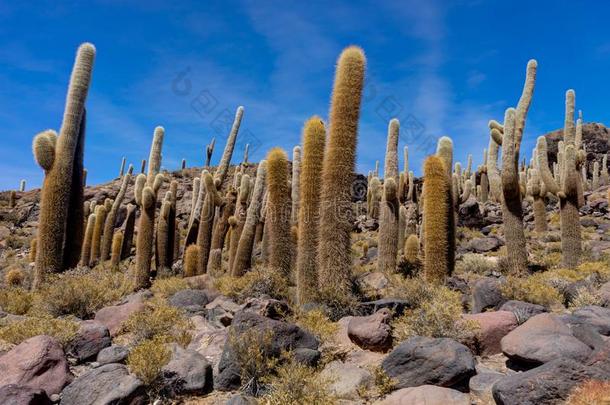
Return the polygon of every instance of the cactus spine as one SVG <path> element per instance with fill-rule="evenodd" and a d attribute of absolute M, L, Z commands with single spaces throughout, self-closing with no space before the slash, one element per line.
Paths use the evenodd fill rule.
<path fill-rule="evenodd" d="M 314 116 L 307 121 L 303 130 L 303 152 L 300 177 L 300 196 L 298 223 L 296 275 L 297 287 L 297 301 L 299 305 L 311 302 L 317 297 L 318 287 L 318 276 L 316 258 L 317 254 L 320 201 L 320 190 L 319 186 L 323 163 L 326 134 L 324 124 L 320 117 Z"/>
<path fill-rule="evenodd" d="M 185 251 L 184 265 L 183 274 L 184 277 L 188 277 L 195 276 L 197 273 L 198 258 L 199 254 L 199 247 L 194 244 L 188 246 Z"/>
<path fill-rule="evenodd" d="M 123 177 L 122 183 L 118 193 L 110 210 L 107 215 L 104 226 L 103 237 L 101 247 L 101 255 L 100 260 L 105 262 L 109 258 L 113 235 L 116 218 L 119 209 L 130 182 L 132 172 L 134 168 L 130 165 L 127 173 Z"/>
<path fill-rule="evenodd" d="M 329 116 L 329 137 L 323 163 L 320 222 L 319 233 L 319 284 L 326 298 L 341 302 L 351 294 L 351 230 L 352 226 L 351 211 L 351 187 L 352 177 L 346 174 L 354 172 L 359 117 L 366 63 L 364 53 L 359 47 L 348 47 L 341 54 L 338 60 L 335 76 Z"/>
<path fill-rule="evenodd" d="M 274 148 L 269 152 L 267 157 L 268 183 L 269 192 L 266 219 L 266 223 L 269 228 L 269 241 L 270 245 L 269 256 L 269 263 L 272 268 L 287 277 L 289 274 L 292 261 L 293 239 L 291 235 L 290 217 L 289 213 L 291 208 L 288 167 L 288 162 L 286 153 L 281 148 Z"/>
<path fill-rule="evenodd" d="M 448 275 L 450 268 L 449 260 L 453 259 L 453 254 L 449 255 L 447 234 L 449 233 L 450 218 L 453 214 L 450 204 L 450 190 L 446 167 L 443 159 L 437 156 L 429 156 L 424 163 L 424 187 L 423 191 L 424 207 L 424 219 L 423 223 L 424 231 L 424 274 L 427 281 L 437 283 L 443 283 Z"/>
<path fill-rule="evenodd" d="M 409 264 L 413 265 L 419 263 L 419 241 L 417 235 L 411 233 L 405 242 L 404 249 L 404 253 L 405 261 Z"/>
<path fill-rule="evenodd" d="M 267 163 L 264 159 L 258 165 L 255 183 L 252 193 L 250 205 L 248 206 L 246 218 L 238 243 L 234 261 L 231 271 L 233 276 L 241 276 L 244 272 L 250 266 L 256 228 L 259 221 L 261 206 L 265 189 L 267 170 Z"/>
<path fill-rule="evenodd" d="M 377 263 L 379 272 L 393 273 L 396 268 L 396 262 L 398 250 L 399 222 L 399 209 L 400 205 L 398 197 L 397 183 L 398 179 L 398 158 L 397 154 L 399 130 L 399 120 L 393 119 L 389 122 L 388 131 L 386 153 L 384 167 L 384 191 L 381 202 L 379 232 L 379 255 Z"/>

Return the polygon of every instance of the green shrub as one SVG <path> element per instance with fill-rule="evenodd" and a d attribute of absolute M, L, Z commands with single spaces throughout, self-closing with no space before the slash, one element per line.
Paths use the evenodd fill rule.
<path fill-rule="evenodd" d="M 256 329 L 250 329 L 237 335 L 233 330 L 229 330 L 228 341 L 233 351 L 235 358 L 240 370 L 240 376 L 242 385 L 241 389 L 249 395 L 258 396 L 265 390 L 265 379 L 272 374 L 279 363 L 280 359 L 270 356 L 273 336 L 272 330 L 267 330 L 263 332 Z"/>
<path fill-rule="evenodd" d="M 504 297 L 509 300 L 518 300 L 550 307 L 560 305 L 563 299 L 559 291 L 554 287 L 550 285 L 548 280 L 549 274 L 541 273 L 522 278 L 510 276 L 506 278 L 506 282 L 502 284 L 501 290 Z"/>
<path fill-rule="evenodd" d="M 0 289 L 0 307 L 6 312 L 17 315 L 23 315 L 30 311 L 33 304 L 33 294 L 25 289 L 19 288 L 12 287 Z"/>
<path fill-rule="evenodd" d="M 323 311 L 319 309 L 316 309 L 298 314 L 293 321 L 300 327 L 316 336 L 321 342 L 328 342 L 334 340 L 334 339 L 339 328 L 337 323 L 331 321 Z"/>
<path fill-rule="evenodd" d="M 163 367 L 171 360 L 171 351 L 166 342 L 161 339 L 151 339 L 142 341 L 132 348 L 127 359 L 127 365 L 131 373 L 132 373 L 147 385 L 152 384 L 159 376 Z"/>
<path fill-rule="evenodd" d="M 57 319 L 46 317 L 42 318 L 36 317 L 29 317 L 8 324 L 0 328 L 0 339 L 14 344 L 18 344 L 32 337 L 40 335 L 48 335 L 54 337 L 64 346 L 68 343 L 75 337 L 79 327 L 78 323 L 71 320 L 63 319 Z"/>

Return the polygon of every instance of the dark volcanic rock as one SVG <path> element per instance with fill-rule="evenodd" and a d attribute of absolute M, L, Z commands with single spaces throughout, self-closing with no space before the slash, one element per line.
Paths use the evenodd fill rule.
<path fill-rule="evenodd" d="M 472 288 L 472 313 L 479 313 L 489 309 L 495 309 L 502 305 L 505 300 L 502 295 L 501 290 L 501 282 L 496 278 L 488 277 L 484 277 L 475 282 Z"/>
<path fill-rule="evenodd" d="M 43 389 L 36 389 L 15 384 L 11 384 L 0 387 L 0 404 L 5 405 L 51 405 L 52 403 Z"/>
<path fill-rule="evenodd" d="M 109 331 L 107 327 L 101 323 L 93 320 L 87 320 L 81 322 L 76 338 L 68 345 L 68 353 L 79 361 L 84 361 L 90 359 L 95 356 L 104 348 L 110 346 L 111 342 L 111 339 Z"/>

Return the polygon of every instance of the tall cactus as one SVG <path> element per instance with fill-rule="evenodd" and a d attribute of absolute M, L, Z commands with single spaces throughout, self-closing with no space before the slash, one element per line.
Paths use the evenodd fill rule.
<path fill-rule="evenodd" d="M 289 177 L 288 172 L 288 162 L 286 153 L 281 148 L 274 148 L 267 154 L 268 186 L 269 192 L 266 219 L 266 225 L 269 226 L 269 241 L 270 245 L 269 258 L 269 263 L 272 268 L 287 277 L 290 273 L 293 251 L 293 239 L 291 235 L 290 218 L 291 201 L 290 200 L 290 190 L 288 184 Z"/>
<path fill-rule="evenodd" d="M 204 169 L 202 177 L 202 182 L 206 192 L 201 208 L 200 220 L 196 242 L 199 250 L 197 270 L 197 274 L 202 274 L 206 272 L 210 252 L 213 226 L 216 207 L 222 205 L 222 200 L 217 191 L 212 175 Z"/>
<path fill-rule="evenodd" d="M 123 177 L 126 163 L 126 159 L 127 158 L 123 157 L 121 163 L 119 174 L 119 178 Z"/>
<path fill-rule="evenodd" d="M 293 149 L 292 171 L 291 184 L 291 198 L 292 202 L 291 217 L 291 224 L 296 225 L 298 221 L 298 215 L 300 200 L 299 196 L 300 190 L 301 157 L 301 147 L 296 145 Z"/>
<path fill-rule="evenodd" d="M 121 259 L 121 252 L 123 240 L 123 233 L 119 231 L 114 234 L 112 239 L 111 258 L 111 266 L 113 269 L 117 269 Z"/>
<path fill-rule="evenodd" d="M 384 189 L 380 209 L 379 238 L 378 244 L 379 250 L 379 255 L 377 263 L 378 271 L 392 274 L 395 272 L 398 249 L 399 221 L 399 209 L 400 205 L 398 197 L 398 159 L 397 152 L 398 148 L 399 126 L 399 121 L 393 118 L 388 125 L 388 131 L 386 153 L 384 167 Z"/>
<path fill-rule="evenodd" d="M 122 244 L 121 251 L 121 260 L 126 259 L 131 254 L 131 250 L 133 242 L 133 237 L 135 225 L 136 213 L 136 206 L 132 204 L 128 204 L 126 218 L 124 223 Z"/>
<path fill-rule="evenodd" d="M 540 174 L 548 192 L 559 198 L 560 204 L 562 259 L 562 266 L 569 268 L 575 268 L 578 264 L 581 254 L 581 226 L 579 216 L 579 207 L 578 184 L 581 180 L 579 174 L 581 165 L 585 163 L 586 157 L 581 142 L 576 136 L 577 131 L 574 125 L 574 115 L 575 95 L 573 90 L 566 91 L 564 134 L 564 153 L 562 159 L 559 163 L 560 170 L 559 174 L 560 182 L 556 181 L 550 171 L 548 163 L 546 138 L 542 136 L 537 139 L 537 155 Z M 577 120 L 577 126 L 582 126 L 582 119 Z"/>
<path fill-rule="evenodd" d="M 102 262 L 109 259 L 116 218 L 116 216 L 121 205 L 131 179 L 131 175 L 133 171 L 133 166 L 130 165 L 127 174 L 124 175 L 121 186 L 112 206 L 106 217 L 104 226 L 103 237 L 101 245 L 101 255 L 100 259 Z"/>
<path fill-rule="evenodd" d="M 93 213 L 89 215 L 87 222 L 82 249 L 80 262 L 81 266 L 88 266 L 90 261 L 91 253 L 91 244 L 93 236 L 93 232 L 96 220 L 96 215 L 97 214 Z"/>
<path fill-rule="evenodd" d="M 534 228 L 535 232 L 543 233 L 548 230 L 545 199 L 546 193 L 546 188 L 543 182 L 540 180 L 539 170 L 536 166 L 535 168 L 530 169 L 530 178 L 527 184 L 527 193 L 533 200 Z M 536 156 L 536 150 L 534 150 L 534 156 Z"/>
<path fill-rule="evenodd" d="M 443 197 L 448 200 L 442 205 L 449 210 L 446 216 L 447 220 L 447 230 L 445 236 L 446 240 L 445 245 L 445 261 L 447 268 L 447 274 L 450 275 L 453 273 L 455 261 L 455 250 L 456 218 L 458 188 L 454 190 L 452 169 L 453 165 L 453 143 L 451 138 L 444 136 L 438 140 L 436 156 L 440 158 L 443 163 L 445 169 L 446 181 L 448 192 Z M 427 221 L 429 217 L 427 214 L 428 207 L 424 201 L 424 210 L 425 220 Z M 425 233 L 428 228 L 423 229 Z"/>
<path fill-rule="evenodd" d="M 353 225 L 351 215 L 351 187 L 352 178 L 349 174 L 354 173 L 359 118 L 366 63 L 364 52 L 360 48 L 351 46 L 345 49 L 338 58 L 333 88 L 329 118 L 329 135 L 323 163 L 320 224 L 319 229 L 319 285 L 326 299 L 342 301 L 351 294 L 351 230 Z"/>
<path fill-rule="evenodd" d="M 450 206 L 450 194 L 449 179 L 443 159 L 438 156 L 429 156 L 424 163 L 424 187 L 423 191 L 424 209 L 423 233 L 424 237 L 424 274 L 427 281 L 437 283 L 443 283 L 445 279 L 450 273 L 450 265 L 449 261 L 453 259 L 453 254 L 448 254 L 449 249 L 447 236 L 449 232 L 450 218 L 454 215 Z"/>
<path fill-rule="evenodd" d="M 100 205 L 96 207 L 96 221 L 93 230 L 93 234 L 91 244 L 91 254 L 89 262 L 89 266 L 92 267 L 96 265 L 100 257 L 102 235 L 105 221 L 107 215 L 107 211 L 105 205 Z"/>
<path fill-rule="evenodd" d="M 370 218 L 375 219 L 379 219 L 380 206 L 381 196 L 381 183 L 378 177 L 372 177 L 372 178 L 367 189 L 367 214 Z"/>
<path fill-rule="evenodd" d="M 222 263 L 222 251 L 229 228 L 229 218 L 234 214 L 237 198 L 237 190 L 230 188 L 227 192 L 220 208 L 219 214 L 213 232 L 212 237 L 211 252 L 216 252 L 209 258 L 207 272 L 212 275 L 216 275 L 220 274 Z"/>
<path fill-rule="evenodd" d="M 75 168 L 82 160 L 84 131 L 80 131 L 83 120 L 84 107 L 90 83 L 95 53 L 94 45 L 86 43 L 79 47 L 71 76 L 60 135 L 52 144 L 52 153 L 50 138 L 37 136 L 34 140 L 34 149 L 43 148 L 47 153 L 43 160 L 36 159 L 46 172 L 41 197 L 35 275 L 33 286 L 35 289 L 42 283 L 47 272 L 55 272 L 64 270 L 67 262 L 64 245 L 77 250 L 68 252 L 71 257 L 79 257 L 81 248 L 82 232 L 78 241 L 66 239 L 68 225 L 76 227 L 82 231 L 84 221 L 82 207 L 83 202 L 76 193 L 82 195 L 82 165 L 75 173 Z M 81 207 L 72 206 L 76 199 L 80 199 Z M 73 184 L 75 177 L 81 179 L 81 183 Z M 39 142 L 47 143 L 44 148 Z M 74 210 L 70 212 L 71 205 Z M 35 152 L 35 157 L 40 156 Z"/>
<path fill-rule="evenodd" d="M 155 243 L 155 263 L 157 274 L 168 271 L 171 266 L 171 254 L 173 251 L 173 245 L 171 245 L 169 239 L 170 239 L 169 235 L 171 228 L 170 222 L 171 210 L 171 192 L 168 191 L 162 203 L 157 224 Z"/>
<path fill-rule="evenodd" d="M 241 178 L 238 196 L 235 208 L 234 216 L 236 223 L 234 227 L 232 228 L 229 253 L 229 270 L 232 271 L 239 241 L 246 219 L 249 198 L 251 193 L 250 184 L 250 175 L 244 174 Z"/>
<path fill-rule="evenodd" d="M 244 272 L 250 266 L 256 228 L 259 221 L 262 201 L 265 189 L 267 170 L 267 162 L 263 159 L 258 165 L 255 183 L 252 193 L 250 205 L 248 206 L 246 218 L 238 243 L 231 273 L 234 276 L 241 276 Z"/>
<path fill-rule="evenodd" d="M 299 305 L 311 302 L 317 297 L 318 287 L 318 276 L 316 258 L 317 253 L 320 200 L 320 181 L 322 170 L 326 133 L 324 125 L 320 117 L 314 116 L 307 121 L 303 130 L 303 152 L 300 177 L 300 197 L 298 226 L 296 276 L 297 286 L 297 301 Z"/>
<path fill-rule="evenodd" d="M 236 110 L 235 118 L 226 143 L 222 158 L 214 175 L 214 182 L 218 191 L 221 188 L 226 176 L 227 175 L 237 136 L 243 115 L 244 109 L 241 105 Z"/>

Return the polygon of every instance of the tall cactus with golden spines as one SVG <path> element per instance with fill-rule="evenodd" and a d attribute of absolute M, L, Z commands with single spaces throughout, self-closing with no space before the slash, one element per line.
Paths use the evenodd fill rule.
<path fill-rule="evenodd" d="M 319 284 L 325 299 L 340 302 L 351 296 L 351 231 L 352 227 L 351 208 L 351 196 L 352 176 L 348 175 L 354 172 L 359 119 L 366 63 L 364 52 L 360 48 L 353 46 L 345 49 L 340 55 L 337 63 L 329 116 L 329 134 L 323 163 L 321 201 L 321 209 L 318 250 L 319 275 Z"/>
<path fill-rule="evenodd" d="M 105 205 L 100 205 L 96 207 L 96 221 L 93 230 L 93 234 L 91 244 L 91 254 L 89 262 L 89 267 L 94 267 L 98 263 L 100 256 L 101 246 L 101 242 L 105 220 L 107 215 L 107 211 Z"/>
<path fill-rule="evenodd" d="M 168 191 L 162 203 L 157 224 L 155 243 L 155 265 L 157 273 L 166 272 L 171 266 L 171 254 L 173 251 L 173 245 L 170 244 L 169 235 L 170 231 L 171 201 L 171 191 Z"/>
<path fill-rule="evenodd" d="M 212 235 L 214 219 L 216 207 L 222 205 L 222 199 L 218 193 L 212 175 L 205 169 L 202 176 L 202 182 L 206 192 L 201 209 L 201 213 L 196 242 L 199 250 L 197 270 L 197 274 L 202 274 L 206 272 L 210 252 Z"/>
<path fill-rule="evenodd" d="M 291 181 L 291 198 L 292 202 L 291 217 L 291 224 L 293 225 L 297 224 L 298 220 L 298 216 L 299 206 L 300 201 L 299 194 L 301 166 L 301 147 L 296 145 L 293 149 L 292 174 Z"/>
<path fill-rule="evenodd" d="M 121 259 L 121 252 L 123 240 L 123 233 L 119 231 L 114 234 L 112 239 L 111 256 L 111 266 L 113 269 L 117 269 Z"/>
<path fill-rule="evenodd" d="M 444 196 L 447 200 L 443 206 L 447 206 L 449 210 L 447 214 L 447 231 L 445 235 L 446 241 L 446 252 L 445 254 L 446 258 L 445 262 L 447 266 L 447 274 L 451 275 L 453 272 L 455 261 L 456 212 L 458 200 L 458 191 L 457 186 L 454 192 L 452 166 L 453 168 L 453 143 L 451 138 L 445 136 L 440 138 L 437 144 L 436 156 L 440 158 L 444 165 L 446 177 L 446 182 L 448 189 L 448 193 Z M 425 221 L 430 217 L 426 215 L 427 206 L 424 201 L 424 209 Z M 425 233 L 428 228 L 424 228 Z M 426 237 L 424 244 L 427 239 Z"/>
<path fill-rule="evenodd" d="M 267 162 L 263 159 L 258 166 L 255 182 L 251 196 L 251 201 L 247 209 L 246 219 L 239 239 L 237 245 L 236 252 L 231 273 L 234 276 L 241 276 L 251 265 L 251 260 L 256 228 L 260 218 L 261 206 L 265 189 L 267 173 Z"/>
<path fill-rule="evenodd" d="M 569 268 L 575 268 L 578 264 L 582 252 L 581 227 L 579 216 L 579 188 L 578 184 L 581 180 L 579 175 L 580 167 L 586 160 L 586 156 L 582 147 L 582 140 L 576 137 L 576 128 L 574 124 L 574 115 L 575 95 L 573 90 L 567 90 L 566 95 L 564 134 L 564 153 L 560 162 L 559 183 L 551 174 L 548 163 L 546 138 L 542 136 L 537 139 L 537 155 L 540 174 L 548 192 L 559 198 L 560 206 L 562 255 L 562 266 Z M 577 120 L 577 126 L 583 125 L 581 119 Z"/>
<path fill-rule="evenodd" d="M 381 196 L 382 193 L 381 188 L 382 188 L 381 183 L 378 177 L 372 177 L 369 183 L 367 190 L 367 214 L 370 218 L 375 219 L 379 219 Z"/>
<path fill-rule="evenodd" d="M 123 260 L 130 256 L 133 242 L 133 237 L 135 225 L 136 215 L 136 206 L 132 204 L 128 204 L 126 217 L 123 228 L 123 237 L 121 251 L 121 260 Z"/>
<path fill-rule="evenodd" d="M 104 227 L 101 246 L 101 255 L 100 259 L 102 262 L 109 259 L 116 218 L 116 216 L 121 205 L 130 182 L 133 170 L 133 166 L 130 165 L 127 174 L 124 174 L 121 186 L 112 206 L 106 217 Z"/>
<path fill-rule="evenodd" d="M 80 262 L 81 266 L 89 266 L 91 255 L 91 244 L 93 237 L 93 233 L 96 220 L 96 215 L 97 214 L 93 213 L 89 215 L 87 222 L 82 249 Z"/>
<path fill-rule="evenodd" d="M 296 276 L 297 286 L 297 301 L 299 305 L 314 301 L 317 297 L 318 287 L 317 255 L 320 201 L 320 184 L 326 139 L 326 132 L 324 124 L 320 117 L 314 116 L 307 121 L 303 129 L 303 153 L 301 165 L 300 184 L 300 196 L 297 247 Z"/>
<path fill-rule="evenodd" d="M 244 174 L 241 178 L 240 184 L 234 215 L 237 224 L 232 228 L 231 237 L 231 243 L 229 251 L 229 271 L 232 271 L 239 241 L 246 219 L 249 198 L 252 190 L 250 188 L 250 175 Z"/>
<path fill-rule="evenodd" d="M 216 223 L 212 234 L 211 253 L 208 263 L 207 272 L 212 275 L 218 275 L 221 273 L 222 261 L 222 251 L 229 228 L 229 219 L 234 213 L 238 195 L 237 190 L 231 187 L 227 192 L 220 208 Z"/>
<path fill-rule="evenodd" d="M 214 182 L 218 191 L 221 188 L 227 174 L 234 149 L 237 136 L 243 115 L 244 110 L 243 106 L 239 106 L 236 111 L 235 118 L 226 143 L 222 158 L 214 175 Z"/>
<path fill-rule="evenodd" d="M 63 119 L 59 137 L 47 136 L 37 136 L 34 140 L 33 150 L 36 158 L 42 157 L 36 152 L 44 150 L 48 155 L 36 162 L 46 171 L 41 196 L 38 236 L 38 245 L 33 288 L 37 288 L 44 280 L 44 274 L 64 270 L 67 262 L 80 255 L 82 239 L 82 228 L 84 224 L 82 192 L 83 185 L 82 176 L 82 161 L 84 132 L 81 128 L 84 118 L 84 108 L 91 79 L 95 50 L 93 45 L 86 43 L 79 47 L 70 80 Z M 75 230 L 80 230 L 79 240 L 66 240 L 67 229 L 70 225 Z M 72 206 L 76 200 L 80 200 L 81 207 Z M 75 177 L 81 181 L 73 184 Z M 65 251 L 65 245 L 73 250 Z"/>
<path fill-rule="evenodd" d="M 453 215 L 450 196 L 451 190 L 445 162 L 440 156 L 429 156 L 424 163 L 424 186 L 423 190 L 424 212 L 423 229 L 424 241 L 424 274 L 427 281 L 435 283 L 443 283 L 449 274 L 452 265 L 448 262 L 454 258 L 453 252 L 449 252 L 449 248 L 447 235 L 450 231 L 450 219 Z"/>
<path fill-rule="evenodd" d="M 377 264 L 379 272 L 391 273 L 395 272 L 398 249 L 399 221 L 399 211 L 400 203 L 398 197 L 398 159 L 397 152 L 398 148 L 399 122 L 397 119 L 392 119 L 389 124 L 388 131 L 386 153 L 384 167 L 384 190 L 380 207 L 379 239 L 378 243 L 379 253 Z"/>
<path fill-rule="evenodd" d="M 406 240 L 403 248 L 405 261 L 411 265 L 416 265 L 419 261 L 419 240 L 415 234 L 411 234 Z"/>
<path fill-rule="evenodd" d="M 291 203 L 290 198 L 290 189 L 288 185 L 289 178 L 288 169 L 288 162 L 286 153 L 281 148 L 272 148 L 267 155 L 268 201 L 266 216 L 266 224 L 269 228 L 269 265 L 287 278 L 290 273 L 292 261 L 293 249 L 293 239 L 291 235 L 290 216 Z"/>
<path fill-rule="evenodd" d="M 211 162 L 211 160 L 213 153 L 215 145 L 215 137 L 213 137 L 210 143 L 206 147 L 206 156 L 205 167 L 209 167 Z"/>
<path fill-rule="evenodd" d="M 183 277 L 191 277 L 197 275 L 197 268 L 199 260 L 198 258 L 199 254 L 199 247 L 195 244 L 193 244 L 188 246 L 185 250 L 184 260 Z"/>

